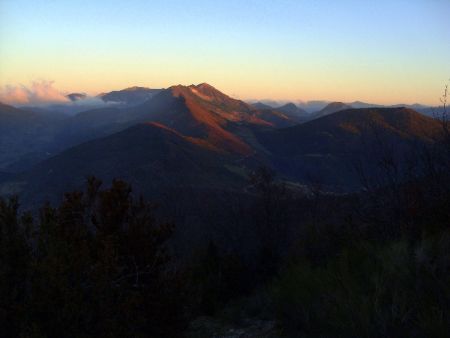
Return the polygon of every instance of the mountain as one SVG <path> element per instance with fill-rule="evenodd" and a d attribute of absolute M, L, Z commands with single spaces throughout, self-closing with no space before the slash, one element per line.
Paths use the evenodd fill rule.
<path fill-rule="evenodd" d="M 67 190 L 78 188 L 84 184 L 86 176 L 94 175 L 108 182 L 115 178 L 121 178 L 131 182 L 139 191 L 149 195 L 153 195 L 171 188 L 200 189 L 233 189 L 243 178 L 230 169 L 231 157 L 230 158 L 212 148 L 208 143 L 201 139 L 185 136 L 165 126 L 155 123 L 142 123 L 131 127 L 115 134 L 78 145 L 42 162 L 26 173 L 18 175 L 10 182 L 0 187 L 0 191 L 20 193 L 24 204 L 29 205 L 46 200 L 55 201 Z"/>
<path fill-rule="evenodd" d="M 126 105 L 114 105 L 82 111 L 74 116 L 70 116 L 40 109 L 38 114 L 30 108 L 23 110 L 18 109 L 14 116 L 15 120 L 23 122 L 10 125 L 5 120 L 1 125 L 7 129 L 2 135 L 2 145 L 6 148 L 0 156 L 0 169 L 25 170 L 38 161 L 46 158 L 75 145 L 101 137 L 107 136 L 125 129 L 135 124 L 143 122 L 157 122 L 167 126 L 184 135 L 202 138 L 212 146 L 222 151 L 249 155 L 257 145 L 253 136 L 253 130 L 263 128 L 277 128 L 295 125 L 297 121 L 277 111 L 259 110 L 242 101 L 233 99 L 207 84 L 186 86 L 174 86 L 164 90 L 154 91 L 151 98 L 140 104 Z M 134 87 L 124 91 L 134 94 L 142 89 Z M 17 109 L 9 106 L 12 110 Z M 6 146 L 12 142 L 11 146 Z"/>
<path fill-rule="evenodd" d="M 406 107 L 414 110 L 421 113 L 422 114 L 433 118 L 442 119 L 443 115 L 443 110 L 438 107 L 433 107 L 421 104 L 416 103 L 414 104 L 398 104 L 390 106 L 392 107 Z"/>
<path fill-rule="evenodd" d="M 137 105 L 142 103 L 146 101 L 162 90 L 160 89 L 152 89 L 143 87 L 139 87 L 135 86 L 135 87 L 126 88 L 126 89 L 99 94 L 98 97 L 105 102 L 111 102 L 120 104 L 131 105 Z"/>
<path fill-rule="evenodd" d="M 403 104 L 385 105 L 375 104 L 358 101 L 355 101 L 348 104 L 354 108 L 373 108 L 377 107 L 380 108 L 384 107 L 389 108 L 399 108 L 403 107 L 412 109 L 424 115 L 435 118 L 442 118 L 442 111 L 438 108 L 416 103 L 414 104 Z"/>
<path fill-rule="evenodd" d="M 170 185 L 181 186 L 185 180 L 190 187 L 222 189 L 242 186 L 247 170 L 262 163 L 272 165 L 283 179 L 302 184 L 317 176 L 330 190 L 358 190 L 359 184 L 350 167 L 364 156 L 373 156 L 365 161 L 372 167 L 378 162 L 376 148 L 380 143 L 393 145 L 396 154 L 402 154 L 410 143 L 426 144 L 433 142 L 440 130 L 439 122 L 407 108 L 382 108 L 348 109 L 344 103 L 332 103 L 320 111 L 323 116 L 299 125 L 298 112 L 302 110 L 292 103 L 276 109 L 257 109 L 252 105 L 232 98 L 208 84 L 186 86 L 178 85 L 160 91 L 141 104 L 129 106 L 114 106 L 86 111 L 60 120 L 5 105 L 0 106 L 1 171 L 5 172 L 13 166 L 27 171 L 12 177 L 4 176 L 1 191 L 21 191 L 31 201 L 49 186 L 50 195 L 57 196 L 59 189 L 67 190 L 74 184 L 78 186 L 86 174 L 95 174 L 107 180 L 117 176 L 129 179 L 144 191 L 160 191 Z"/>
<path fill-rule="evenodd" d="M 69 99 L 69 100 L 73 102 L 85 99 L 87 98 L 87 95 L 84 93 L 72 93 L 65 96 Z"/>
<path fill-rule="evenodd" d="M 280 107 L 276 108 L 276 110 L 280 111 L 288 116 L 292 118 L 296 118 L 300 120 L 305 120 L 309 118 L 310 114 L 308 113 L 304 110 L 300 108 L 293 103 L 288 103 Z"/>
<path fill-rule="evenodd" d="M 357 109 L 364 108 L 383 108 L 384 106 L 376 104 L 368 103 L 360 101 L 353 101 L 355 102 L 347 103 L 347 104 L 352 107 Z M 402 107 L 404 106 L 403 104 Z"/>
<path fill-rule="evenodd" d="M 258 108 L 263 109 L 273 109 L 276 107 L 281 107 L 285 105 L 291 104 L 295 104 L 299 108 L 308 113 L 312 113 L 322 109 L 331 102 L 329 101 L 317 100 L 305 101 L 299 100 L 295 100 L 291 102 L 287 100 L 277 100 L 279 101 L 264 99 L 259 101 L 250 103 Z"/>
<path fill-rule="evenodd" d="M 157 122 L 165 125 L 184 135 L 202 138 L 213 146 L 224 151 L 245 154 L 250 154 L 252 150 L 250 145 L 245 141 L 242 135 L 248 132 L 248 128 L 255 127 L 264 127 L 268 128 L 289 126 L 296 123 L 281 113 L 273 111 L 256 110 L 250 105 L 242 101 L 234 99 L 224 94 L 208 84 L 203 83 L 199 85 L 183 86 L 177 85 L 161 92 L 139 107 L 138 111 L 140 115 L 139 119 L 144 119 Z"/>
<path fill-rule="evenodd" d="M 250 104 L 254 105 L 256 104 L 257 106 L 254 108 L 258 108 L 258 104 L 259 106 L 260 105 L 262 109 L 272 109 L 285 103 L 284 101 L 280 101 L 267 99 L 257 100 L 259 101 L 251 100 L 247 102 Z"/>
<path fill-rule="evenodd" d="M 257 102 L 250 104 L 256 109 L 262 110 L 269 109 L 273 109 L 273 107 L 269 105 L 262 102 Z"/>
<path fill-rule="evenodd" d="M 57 129 L 63 124 L 64 116 L 51 113 L 38 113 L 31 111 L 15 108 L 15 107 L 0 103 L 0 170 L 19 170 L 46 157 L 55 149 L 52 144 Z"/>
<path fill-rule="evenodd" d="M 349 109 L 341 111 L 292 127 L 279 130 L 267 131 L 259 134 L 258 138 L 262 145 L 270 152 L 275 168 L 295 180 L 305 181 L 312 180 L 318 180 L 325 185 L 341 189 L 357 189 L 360 183 L 355 174 L 353 166 L 361 161 L 373 175 L 386 147 L 400 162 L 412 145 L 425 145 L 434 141 L 440 134 L 442 128 L 440 122 L 407 108 L 368 108 L 366 109 Z"/>
<path fill-rule="evenodd" d="M 391 105 L 390 107 L 394 108 L 405 107 L 418 111 L 419 111 L 431 108 L 430 106 L 423 105 L 421 104 L 416 103 L 412 104 L 399 104 Z"/>
<path fill-rule="evenodd" d="M 51 196 L 57 196 L 59 188 L 66 190 L 80 183 L 87 174 L 94 174 L 104 179 L 110 179 L 114 177 L 124 177 L 148 192 L 154 188 L 158 190 L 169 185 L 178 186 L 185 181 L 191 186 L 202 187 L 231 187 L 239 181 L 243 181 L 246 166 L 258 160 L 264 152 L 255 136 L 255 132 L 295 125 L 294 121 L 280 112 L 269 110 L 257 110 L 245 102 L 231 98 L 208 84 L 186 86 L 174 86 L 161 91 L 141 105 L 125 108 L 115 108 L 111 107 L 86 111 L 66 120 L 56 138 L 57 144 L 72 148 L 63 151 L 58 155 L 44 161 L 27 172 L 4 184 L 2 190 L 11 192 L 18 187 L 29 202 L 41 193 L 48 190 Z"/>
<path fill-rule="evenodd" d="M 330 103 L 322 109 L 312 114 L 311 117 L 313 119 L 325 116 L 340 111 L 353 108 L 353 107 L 349 105 L 342 102 L 334 102 Z"/>
<path fill-rule="evenodd" d="M 238 114 L 232 114 L 235 108 L 243 109 L 242 103 L 204 86 L 175 86 L 163 91 L 132 113 L 153 122 L 135 123 L 129 127 L 75 146 L 41 162 L 25 173 L 14 175 L 3 175 L 0 184 L 0 194 L 19 193 L 25 206 L 30 207 L 45 200 L 58 201 L 64 192 L 82 186 L 87 175 L 94 175 L 109 183 L 114 178 L 125 178 L 146 195 L 163 195 L 170 191 L 183 190 L 183 198 L 200 194 L 204 191 L 214 191 L 213 196 L 231 190 L 241 193 L 245 191 L 247 172 L 263 163 L 272 166 L 283 180 L 304 184 L 319 182 L 327 191 L 352 191 L 360 189 L 361 184 L 353 166 L 362 162 L 369 175 L 374 177 L 385 146 L 400 160 L 412 144 L 425 145 L 434 141 L 442 130 L 439 122 L 406 108 L 379 108 L 343 110 L 302 124 L 280 129 L 270 127 Z M 201 206 L 204 196 L 197 199 L 196 211 Z M 108 117 L 109 111 L 97 112 L 95 115 Z M 118 110 L 118 116 L 127 111 Z"/>
<path fill-rule="evenodd" d="M 322 109 L 328 104 L 330 103 L 330 101 L 318 100 L 310 100 L 310 101 L 303 102 L 305 101 L 300 101 L 296 102 L 298 107 L 299 107 L 309 113 L 313 113 L 318 111 Z"/>

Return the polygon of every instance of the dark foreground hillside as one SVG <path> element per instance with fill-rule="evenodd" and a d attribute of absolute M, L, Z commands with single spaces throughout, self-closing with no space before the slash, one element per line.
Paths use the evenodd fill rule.
<path fill-rule="evenodd" d="M 445 337 L 450 327 L 450 207 L 450 155 L 448 137 L 414 154 L 417 161 L 403 177 L 393 176 L 398 161 L 383 167 L 385 181 L 371 181 L 364 192 L 342 195 L 324 193 L 319 189 L 312 189 L 305 195 L 277 180 L 272 171 L 262 168 L 248 175 L 248 196 L 232 195 L 235 200 L 225 199 L 219 210 L 228 216 L 218 228 L 213 217 L 209 218 L 215 234 L 180 257 L 175 247 L 178 225 L 158 216 L 156 206 L 133 193 L 129 184 L 117 180 L 107 187 L 90 177 L 83 190 L 66 194 L 62 203 L 55 207 L 44 204 L 37 215 L 19 213 L 17 199 L 0 200 L 0 323 L 4 337 L 179 337 L 211 337 L 215 336 L 238 337 Z M 171 132 L 157 129 L 156 133 L 162 133 L 162 148 L 185 143 Z M 213 216 L 215 209 L 205 199 L 205 205 Z M 179 196 L 173 194 L 171 198 L 174 204 Z M 191 146 L 180 147 L 188 153 Z M 190 230 L 185 228 L 182 233 L 185 237 Z M 153 126 L 141 126 L 146 131 Z"/>

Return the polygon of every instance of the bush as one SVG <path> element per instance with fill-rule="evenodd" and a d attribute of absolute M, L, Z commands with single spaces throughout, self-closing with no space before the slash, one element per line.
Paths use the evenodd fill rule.
<path fill-rule="evenodd" d="M 221 253 L 216 245 L 211 240 L 206 249 L 196 254 L 188 270 L 189 274 L 186 279 L 190 282 L 189 288 L 191 295 L 190 305 L 200 314 L 213 315 L 222 309 L 227 302 L 241 296 L 246 293 L 253 287 L 252 274 L 249 268 L 238 255 Z"/>
<path fill-rule="evenodd" d="M 178 336 L 185 325 L 183 316 L 177 275 L 170 272 L 170 258 L 165 244 L 172 234 L 173 225 L 157 222 L 153 216 L 154 206 L 141 198 L 134 198 L 129 185 L 122 181 L 113 181 L 111 188 L 101 190 L 101 182 L 90 178 L 85 192 L 68 193 L 59 207 L 43 206 L 36 222 L 34 233 L 25 231 L 32 222 L 29 216 L 21 219 L 17 214 L 18 205 L 16 200 L 0 201 L 0 229 L 1 237 L 0 272 L 2 279 L 0 293 L 2 300 L 0 307 L 2 334 L 7 337 L 25 336 L 36 337 L 69 337 Z"/>
<path fill-rule="evenodd" d="M 283 325 L 287 335 L 365 337 L 378 337 L 382 336 L 395 337 L 406 336 L 425 337 L 436 337 L 445 336 L 450 326 L 450 282 L 449 267 L 450 237 L 447 232 L 445 236 L 424 239 L 413 249 L 404 241 L 393 242 L 383 247 L 377 247 L 366 243 L 343 251 L 326 265 L 313 267 L 308 261 L 301 261 L 291 265 L 273 285 L 273 295 L 279 319 Z"/>

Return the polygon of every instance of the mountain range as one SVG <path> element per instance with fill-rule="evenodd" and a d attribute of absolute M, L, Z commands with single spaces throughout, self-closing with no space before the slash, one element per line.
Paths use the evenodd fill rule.
<path fill-rule="evenodd" d="M 261 107 L 264 107 L 264 109 L 269 109 L 277 107 L 281 107 L 288 104 L 293 104 L 297 107 L 310 114 L 316 113 L 323 109 L 327 106 L 331 104 L 342 103 L 351 107 L 356 108 L 394 108 L 403 107 L 410 108 L 425 115 L 433 117 L 437 113 L 435 107 L 430 106 L 417 103 L 411 104 L 402 104 L 384 105 L 365 102 L 360 101 L 346 102 L 336 102 L 324 100 L 298 101 L 292 101 L 292 102 L 283 100 L 279 101 L 269 100 L 261 100 L 259 101 L 250 101 L 251 104 Z"/>
<path fill-rule="evenodd" d="M 81 186 L 87 175 L 95 175 L 107 181 L 117 178 L 125 178 L 147 195 L 155 195 L 176 187 L 194 190 L 227 191 L 245 192 L 248 172 L 260 166 L 274 167 L 282 180 L 296 184 L 306 184 L 312 180 L 320 180 L 325 189 L 332 191 L 352 191 L 361 187 L 357 176 L 350 166 L 358 161 L 369 163 L 376 162 L 374 149 L 380 145 L 380 139 L 397 149 L 396 154 L 412 144 L 428 145 L 439 137 L 440 122 L 408 108 L 355 108 L 343 103 L 331 103 L 313 115 L 292 104 L 271 108 L 258 104 L 251 104 L 230 97 L 207 83 L 188 86 L 177 85 L 170 88 L 150 91 L 137 87 L 102 95 L 107 101 L 119 98 L 127 104 L 106 106 L 81 112 L 72 117 L 42 112 L 33 112 L 4 105 L 0 105 L 0 172 L 0 194 L 16 193 L 22 195 L 25 205 L 32 205 L 44 199 L 55 201 L 61 198 L 63 192 Z M 368 172 L 374 172 L 373 165 L 367 165 Z M 371 153 L 372 162 L 364 157 Z"/>

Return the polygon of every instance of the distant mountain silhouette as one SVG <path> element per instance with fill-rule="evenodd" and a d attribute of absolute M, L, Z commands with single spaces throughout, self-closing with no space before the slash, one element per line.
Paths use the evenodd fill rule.
<path fill-rule="evenodd" d="M 298 102 L 297 101 L 297 106 L 301 108 L 309 113 L 313 113 L 318 111 L 322 109 L 328 104 L 330 103 L 330 101 L 320 100 L 308 100 L 310 101 L 302 102 L 304 101 Z"/>
<path fill-rule="evenodd" d="M 360 109 L 361 108 L 381 108 L 385 107 L 381 105 L 368 103 L 360 101 L 353 101 L 355 102 L 347 103 L 347 104 L 354 108 Z"/>
<path fill-rule="evenodd" d="M 336 112 L 344 110 L 353 108 L 353 107 L 349 105 L 342 102 L 332 102 L 319 111 L 316 112 L 311 115 L 311 118 L 317 118 L 332 114 Z"/>
<path fill-rule="evenodd" d="M 152 89 L 143 87 L 139 87 L 135 86 L 121 90 L 108 92 L 109 93 L 104 93 L 97 95 L 105 102 L 112 102 L 122 104 L 133 105 L 137 105 L 144 102 L 152 97 L 161 91 L 161 89 Z"/>
<path fill-rule="evenodd" d="M 281 107 L 290 104 L 294 104 L 299 108 L 303 110 L 308 113 L 312 113 L 317 111 L 321 109 L 327 105 L 331 101 L 315 100 L 308 101 L 292 100 L 294 101 L 280 100 L 279 101 L 273 100 L 265 99 L 259 101 L 255 103 L 251 102 L 252 105 L 259 109 L 279 109 L 275 107 Z"/>
<path fill-rule="evenodd" d="M 271 106 L 262 102 L 257 102 L 250 104 L 256 109 L 263 110 L 267 109 L 271 110 L 269 109 L 273 109 L 275 108 Z"/>
<path fill-rule="evenodd" d="M 426 105 L 416 103 L 414 104 L 405 104 L 383 105 L 363 102 L 359 101 L 354 101 L 356 102 L 347 103 L 354 108 L 376 108 L 374 107 L 383 108 L 399 108 L 403 107 L 412 109 L 424 115 L 431 117 L 440 117 L 439 110 L 434 107 L 433 107 Z"/>
<path fill-rule="evenodd" d="M 87 98 L 87 95 L 84 93 L 72 93 L 65 96 L 69 99 L 69 100 L 73 102 L 85 99 Z"/>
<path fill-rule="evenodd" d="M 280 107 L 276 108 L 276 110 L 283 112 L 283 113 L 292 118 L 296 118 L 301 120 L 305 120 L 309 118 L 310 116 L 311 115 L 304 110 L 300 108 L 293 103 L 288 103 Z"/>

